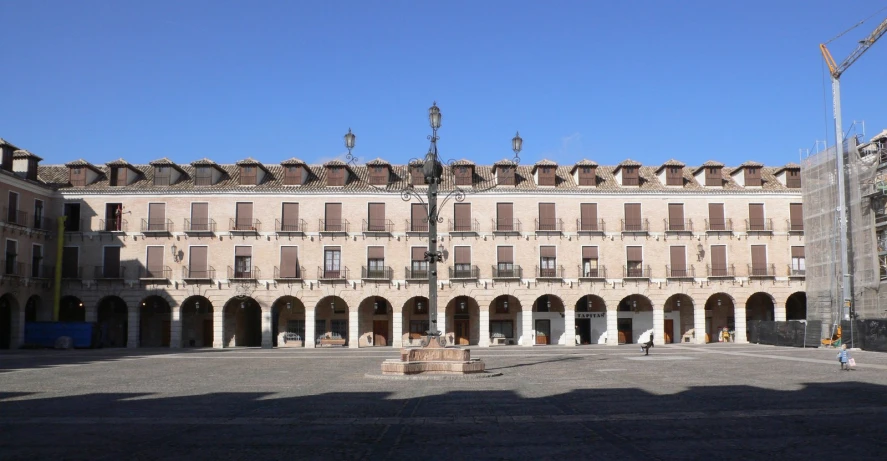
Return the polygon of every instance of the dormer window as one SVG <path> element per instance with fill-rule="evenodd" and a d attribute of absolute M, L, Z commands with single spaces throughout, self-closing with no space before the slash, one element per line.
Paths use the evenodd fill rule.
<path fill-rule="evenodd" d="M 111 186 L 127 186 L 127 173 L 128 169 L 124 167 L 111 167 L 111 173 L 110 182 Z"/>
<path fill-rule="evenodd" d="M 416 186 L 423 185 L 425 184 L 423 168 L 422 165 L 412 165 L 409 167 L 410 175 L 410 181 L 411 185 Z"/>
<path fill-rule="evenodd" d="M 670 166 L 666 168 L 666 186 L 683 186 L 683 175 L 682 168 L 677 166 Z"/>
<path fill-rule="evenodd" d="M 454 174 L 455 174 L 455 184 L 468 186 L 472 185 L 473 176 L 473 172 L 470 166 L 463 165 L 461 166 L 456 166 Z"/>
<path fill-rule="evenodd" d="M 578 184 L 581 186 L 596 186 L 596 168 L 589 166 L 582 166 L 578 168 Z"/>
<path fill-rule="evenodd" d="M 556 180 L 555 167 L 551 166 L 542 166 L 538 168 L 538 176 L 537 180 L 539 186 L 556 186 Z"/>
<path fill-rule="evenodd" d="M 86 186 L 86 169 L 81 167 L 72 167 L 69 171 L 69 180 L 72 186 L 77 187 L 82 187 Z"/>
<path fill-rule="evenodd" d="M 302 185 L 302 167 L 297 165 L 290 165 L 284 167 L 284 185 Z"/>
<path fill-rule="evenodd" d="M 196 166 L 195 169 L 195 186 L 211 186 L 213 183 L 212 176 L 212 167 L 208 166 Z"/>
<path fill-rule="evenodd" d="M 171 182 L 171 168 L 167 166 L 154 166 L 154 186 L 169 186 Z"/>
<path fill-rule="evenodd" d="M 327 186 L 345 186 L 345 168 L 341 166 L 330 166 L 327 171 L 328 171 Z"/>
<path fill-rule="evenodd" d="M 240 185 L 257 185 L 257 167 L 253 165 L 242 165 L 241 168 L 241 178 Z"/>
<path fill-rule="evenodd" d="M 753 187 L 757 186 L 758 187 L 762 186 L 761 170 L 757 167 L 745 167 L 744 170 L 744 183 L 746 187 L 752 186 Z"/>
<path fill-rule="evenodd" d="M 622 168 L 622 186 L 639 186 L 640 184 L 639 171 L 638 167 L 631 166 L 627 166 Z"/>
<path fill-rule="evenodd" d="M 501 166 L 497 168 L 497 185 L 515 185 L 515 171 L 514 167 L 508 166 Z"/>
<path fill-rule="evenodd" d="M 705 167 L 705 186 L 722 186 L 721 167 Z"/>
<path fill-rule="evenodd" d="M 372 185 L 387 185 L 389 180 L 388 169 L 387 167 L 378 165 L 368 167 L 369 173 L 369 183 Z"/>
<path fill-rule="evenodd" d="M 791 188 L 801 188 L 801 174 L 800 170 L 794 169 L 789 169 L 785 171 L 786 177 L 786 187 Z"/>

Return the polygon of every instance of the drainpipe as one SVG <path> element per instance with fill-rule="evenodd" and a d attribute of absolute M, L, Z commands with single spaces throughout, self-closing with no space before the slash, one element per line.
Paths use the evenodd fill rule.
<path fill-rule="evenodd" d="M 64 243 L 65 224 L 67 217 L 65 216 L 58 217 L 57 226 L 57 245 L 56 262 L 54 274 L 54 296 L 53 317 L 53 321 L 58 321 L 59 317 L 61 294 L 61 289 L 62 271 L 63 267 L 62 263 Z"/>

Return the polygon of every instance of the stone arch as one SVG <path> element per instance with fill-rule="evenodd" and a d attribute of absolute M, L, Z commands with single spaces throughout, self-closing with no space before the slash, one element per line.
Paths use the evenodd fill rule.
<path fill-rule="evenodd" d="M 652 301 L 646 296 L 639 294 L 630 294 L 619 301 L 616 308 L 618 343 L 625 344 L 642 342 L 647 342 L 653 331 L 653 308 Z"/>
<path fill-rule="evenodd" d="M 46 322 L 53 320 L 52 304 L 43 302 L 42 296 L 34 294 L 28 298 L 25 308 L 25 322 Z"/>
<path fill-rule="evenodd" d="M 170 303 L 165 297 L 158 295 L 150 295 L 142 300 L 139 305 L 139 347 L 169 347 L 171 343 L 171 327 L 172 315 Z"/>
<path fill-rule="evenodd" d="M 262 339 L 261 308 L 258 302 L 252 297 L 235 297 L 229 299 L 223 307 L 223 347 L 260 347 Z"/>
<path fill-rule="evenodd" d="M 677 293 L 668 297 L 664 304 L 663 340 L 665 344 L 679 342 L 692 342 L 693 333 L 695 332 L 695 310 L 694 301 L 689 295 L 682 293 Z"/>
<path fill-rule="evenodd" d="M 0 297 L 0 349 L 10 349 L 15 346 L 14 341 L 16 333 L 18 305 L 18 302 L 14 295 L 8 293 Z"/>
<path fill-rule="evenodd" d="M 349 330 L 350 328 L 348 314 L 349 308 L 348 304 L 341 296 L 331 295 L 320 299 L 315 306 L 315 334 L 317 346 L 334 345 L 350 345 Z M 339 344 L 339 340 L 344 340 L 344 344 Z M 330 341 L 322 342 L 321 339 L 326 339 Z"/>
<path fill-rule="evenodd" d="M 705 329 L 705 342 L 719 342 L 722 338 L 722 332 L 725 327 L 729 331 L 735 331 L 735 298 L 726 292 L 718 292 L 708 297 L 704 306 L 706 328 Z"/>
<path fill-rule="evenodd" d="M 286 295 L 278 298 L 272 305 L 272 345 L 275 347 L 304 347 L 306 339 L 306 308 L 303 302 L 299 298 L 290 295 Z"/>
<path fill-rule="evenodd" d="M 766 321 L 773 321 L 775 318 L 775 300 L 773 296 L 765 292 L 758 292 L 751 295 L 746 302 L 746 317 L 747 321 L 759 320 Z"/>
<path fill-rule="evenodd" d="M 576 314 L 575 326 L 578 343 L 583 345 L 592 344 L 606 344 L 607 334 L 607 315 L 606 302 L 599 296 L 591 294 L 587 294 L 579 298 L 576 302 L 574 307 Z"/>
<path fill-rule="evenodd" d="M 786 308 L 786 320 L 806 320 L 807 316 L 806 297 L 806 292 L 800 291 L 792 294 L 787 298 L 785 306 Z"/>
<path fill-rule="evenodd" d="M 393 306 L 385 297 L 379 296 L 370 296 L 361 301 L 358 306 L 358 347 L 377 347 L 390 346 L 393 339 Z"/>
<path fill-rule="evenodd" d="M 463 295 L 459 295 L 450 300 L 446 305 L 445 316 L 445 330 L 447 334 L 447 340 L 449 344 L 462 345 L 475 345 L 479 344 L 480 332 L 480 310 L 478 302 L 471 296 Z M 438 328 L 443 327 L 438 324 Z"/>
<path fill-rule="evenodd" d="M 75 296 L 68 295 L 61 298 L 60 302 L 58 318 L 58 322 L 81 322 L 85 321 L 85 309 L 82 300 Z"/>
<path fill-rule="evenodd" d="M 532 305 L 532 334 L 534 338 L 533 345 L 566 344 L 565 319 L 565 306 L 563 301 L 559 296 L 552 294 L 543 294 L 535 299 Z"/>
<path fill-rule="evenodd" d="M 128 314 L 128 308 L 124 300 L 118 296 L 111 295 L 105 297 L 100 300 L 97 306 L 97 320 L 99 332 L 99 343 L 100 347 L 126 347 L 128 342 L 128 333 L 129 329 Z"/>
<path fill-rule="evenodd" d="M 490 345 L 518 345 L 522 334 L 522 315 L 523 307 L 519 299 L 513 295 L 503 294 L 493 299 L 489 305 L 489 331 L 480 334 L 490 334 Z"/>
<path fill-rule="evenodd" d="M 402 343 L 404 346 L 415 345 L 419 345 L 421 339 L 429 329 L 429 301 L 427 297 L 423 296 L 413 296 L 406 301 L 402 307 L 401 311 L 402 321 Z"/>
<path fill-rule="evenodd" d="M 181 339 L 182 347 L 212 347 L 215 340 L 214 314 L 213 303 L 207 298 L 200 295 L 192 295 L 183 301 L 181 307 Z"/>

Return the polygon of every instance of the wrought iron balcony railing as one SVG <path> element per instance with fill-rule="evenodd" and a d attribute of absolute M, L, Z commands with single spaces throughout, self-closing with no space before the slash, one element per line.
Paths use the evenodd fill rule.
<path fill-rule="evenodd" d="M 417 268 L 405 267 L 405 279 L 413 281 L 422 280 L 427 281 L 429 276 L 429 270 L 426 268 Z"/>
<path fill-rule="evenodd" d="M 727 265 L 708 265 L 706 266 L 708 278 L 734 278 L 736 273 L 735 269 L 735 265 L 731 264 Z"/>
<path fill-rule="evenodd" d="M 577 233 L 601 233 L 605 232 L 605 222 L 603 219 L 595 220 L 587 220 L 577 219 L 576 222 Z"/>
<path fill-rule="evenodd" d="M 474 219 L 459 219 L 455 220 L 449 220 L 449 233 L 472 233 L 477 234 L 479 231 L 479 224 L 478 220 Z"/>
<path fill-rule="evenodd" d="M 339 281 L 347 280 L 348 278 L 349 269 L 346 267 L 342 267 L 335 269 L 329 269 L 322 267 L 318 267 L 317 276 L 318 280 L 334 281 L 338 280 Z"/>
<path fill-rule="evenodd" d="M 393 277 L 393 269 L 389 266 L 374 267 L 362 266 L 361 274 L 361 278 L 365 280 L 385 280 L 390 281 Z"/>
<path fill-rule="evenodd" d="M 275 266 L 274 269 L 274 280 L 301 280 L 305 271 L 304 267 L 296 266 L 283 267 Z"/>
<path fill-rule="evenodd" d="M 559 218 L 551 219 L 547 219 L 535 218 L 535 231 L 543 233 L 548 232 L 563 232 L 563 220 Z"/>
<path fill-rule="evenodd" d="M 794 278 L 805 278 L 806 274 L 805 275 L 806 271 L 805 269 L 796 268 L 791 265 L 787 265 L 788 272 L 788 276 Z"/>
<path fill-rule="evenodd" d="M 492 228 L 494 233 L 520 233 L 522 226 L 520 219 L 492 219 Z"/>
<path fill-rule="evenodd" d="M 214 219 L 208 218 L 205 219 L 201 218 L 196 219 L 184 219 L 184 228 L 186 233 L 198 234 L 201 233 L 214 233 L 216 229 L 216 223 Z"/>
<path fill-rule="evenodd" d="M 706 232 L 733 232 L 733 224 L 731 218 L 724 219 L 705 219 Z"/>
<path fill-rule="evenodd" d="M 804 233 L 804 226 L 803 221 L 799 222 L 794 222 L 790 219 L 786 221 L 786 225 L 788 232 L 793 233 Z"/>
<path fill-rule="evenodd" d="M 518 279 L 522 278 L 522 267 L 519 265 L 492 265 L 492 279 Z"/>
<path fill-rule="evenodd" d="M 347 220 L 341 219 L 319 219 L 319 231 L 322 233 L 345 233 L 349 232 L 350 224 Z"/>
<path fill-rule="evenodd" d="M 275 232 L 280 233 L 304 233 L 307 227 L 306 225 L 306 221 L 302 219 L 275 219 Z"/>
<path fill-rule="evenodd" d="M 141 233 L 172 233 L 174 226 L 171 219 L 142 218 L 141 221 Z"/>
<path fill-rule="evenodd" d="M 115 219 L 105 220 L 107 219 L 99 219 L 99 232 L 127 232 L 128 228 L 128 224 L 127 220 Z"/>
<path fill-rule="evenodd" d="M 645 218 L 640 219 L 621 219 L 621 231 L 624 233 L 645 233 L 649 232 L 649 221 Z"/>
<path fill-rule="evenodd" d="M 407 233 L 427 233 L 429 230 L 429 225 L 427 221 L 423 220 L 413 221 L 409 220 L 405 220 L 405 229 Z"/>
<path fill-rule="evenodd" d="M 62 273 L 62 279 L 75 280 L 82 279 L 82 266 L 75 267 L 67 266 L 63 266 Z"/>
<path fill-rule="evenodd" d="M 65 232 L 70 233 L 75 233 L 84 232 L 89 230 L 86 225 L 88 220 L 80 219 L 71 219 L 69 218 L 65 220 L 64 228 Z"/>
<path fill-rule="evenodd" d="M 254 266 L 248 268 L 244 267 L 228 266 L 228 280 L 259 280 L 261 272 L 259 268 Z"/>
<path fill-rule="evenodd" d="M 99 280 L 121 280 L 125 278 L 125 273 L 126 267 L 121 264 L 114 265 L 94 266 L 94 279 Z"/>
<path fill-rule="evenodd" d="M 17 259 L 8 259 L 3 260 L 3 274 L 7 276 L 20 277 L 24 277 L 26 274 L 26 264 L 22 262 L 18 262 Z"/>
<path fill-rule="evenodd" d="M 142 280 L 169 280 L 171 276 L 171 268 L 168 266 L 162 266 L 164 267 L 154 268 L 142 267 L 140 270 L 140 274 L 139 278 Z"/>
<path fill-rule="evenodd" d="M 748 273 L 748 277 L 775 277 L 776 274 L 775 269 L 775 265 L 771 263 L 772 264 L 763 264 L 759 265 L 749 264 L 747 265 Z"/>
<path fill-rule="evenodd" d="M 600 265 L 595 268 L 584 268 L 580 265 L 578 268 L 578 278 L 583 279 L 606 279 L 606 267 L 601 265 Z"/>
<path fill-rule="evenodd" d="M 773 232 L 772 218 L 757 218 L 753 219 L 745 219 L 746 227 L 746 232 Z"/>
<path fill-rule="evenodd" d="M 671 233 L 678 233 L 685 232 L 689 233 L 693 232 L 693 223 L 691 219 L 684 219 L 678 220 L 664 219 L 664 228 L 666 232 Z"/>
<path fill-rule="evenodd" d="M 563 266 L 550 267 L 545 267 L 535 266 L 535 277 L 538 279 L 564 279 L 564 270 Z"/>
<path fill-rule="evenodd" d="M 56 220 L 45 216 L 39 215 L 34 215 L 33 219 L 32 228 L 40 230 L 50 232 L 55 232 Z"/>
<path fill-rule="evenodd" d="M 459 265 L 455 266 L 449 266 L 449 279 L 454 280 L 462 279 L 469 280 L 475 280 L 479 278 L 479 270 L 478 266 L 474 265 Z"/>
<path fill-rule="evenodd" d="M 48 265 L 42 264 L 31 264 L 29 269 L 29 273 L 31 278 L 40 279 L 49 279 L 54 277 L 55 266 Z"/>
<path fill-rule="evenodd" d="M 182 276 L 184 280 L 188 280 L 192 281 L 199 280 L 211 280 L 215 279 L 215 275 L 216 271 L 211 265 L 207 268 L 193 269 L 189 267 L 182 267 L 183 272 Z"/>
<path fill-rule="evenodd" d="M 3 216 L 7 224 L 20 226 L 25 227 L 29 227 L 28 213 L 19 209 L 11 208 L 7 207 L 4 207 Z"/>
<path fill-rule="evenodd" d="M 693 266 L 676 267 L 668 265 L 666 265 L 666 274 L 667 278 L 678 279 L 688 278 L 690 279 L 695 278 L 695 267 Z"/>
<path fill-rule="evenodd" d="M 362 222 L 362 232 L 367 233 L 388 234 L 392 233 L 393 229 L 393 222 L 388 219 L 374 219 L 368 220 L 364 219 Z"/>
<path fill-rule="evenodd" d="M 256 219 L 233 218 L 229 218 L 229 232 L 248 234 L 254 233 L 256 234 L 261 231 L 261 224 L 260 220 Z"/>
<path fill-rule="evenodd" d="M 652 277 L 652 271 L 649 265 L 645 266 L 629 266 L 625 265 L 623 268 L 623 278 L 648 279 Z"/>

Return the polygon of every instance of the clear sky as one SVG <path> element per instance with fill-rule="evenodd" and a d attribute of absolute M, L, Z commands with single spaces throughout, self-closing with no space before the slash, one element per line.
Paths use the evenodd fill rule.
<path fill-rule="evenodd" d="M 751 159 L 778 166 L 799 159 L 799 149 L 813 149 L 816 140 L 833 139 L 831 93 L 818 45 L 880 10 L 879 14 L 829 45 L 839 62 L 887 16 L 887 1 L 702 1 L 492 1 L 187 1 L 44 1 L 0 0 L 5 35 L 0 41 L 0 137 L 45 158 L 44 163 L 61 163 L 83 157 L 97 165 L 121 157 L 138 164 L 165 156 L 183 164 L 205 156 L 224 164 L 251 156 L 269 164 L 294 156 L 309 162 L 321 162 L 344 154 L 342 136 L 350 127 L 358 137 L 354 153 L 364 161 L 378 156 L 399 164 L 428 151 L 427 109 L 436 99 L 444 117 L 439 148 L 443 159 L 468 158 L 483 164 L 512 156 L 510 141 L 518 129 L 524 139 L 523 164 L 547 158 L 566 165 L 585 157 L 609 166 L 629 157 L 654 166 L 674 157 L 692 166 L 714 158 L 732 166 Z M 887 36 L 871 48 L 842 78 L 844 127 L 864 119 L 867 138 L 887 127 Z"/>

